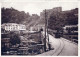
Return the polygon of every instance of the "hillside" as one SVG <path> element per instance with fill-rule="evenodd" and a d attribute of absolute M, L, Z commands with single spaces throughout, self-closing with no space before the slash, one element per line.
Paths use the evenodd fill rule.
<path fill-rule="evenodd" d="M 25 13 L 24 11 L 19 11 L 13 8 L 1 8 L 1 21 L 2 25 L 4 23 L 16 23 L 25 24 L 28 29 L 30 26 L 35 26 L 39 24 L 45 24 L 45 11 L 44 9 L 41 13 L 40 11 L 40 16 L 39 16 L 36 14 L 34 14 L 30 15 L 29 12 Z M 46 17 L 48 20 L 48 28 L 53 29 L 57 29 L 61 30 L 62 27 L 66 25 L 74 25 L 78 24 L 78 8 L 66 11 L 62 11 L 62 8 L 60 7 L 55 7 L 57 8 L 50 9 L 46 9 Z"/>

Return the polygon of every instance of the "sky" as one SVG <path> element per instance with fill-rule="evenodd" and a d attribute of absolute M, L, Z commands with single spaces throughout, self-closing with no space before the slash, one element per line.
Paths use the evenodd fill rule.
<path fill-rule="evenodd" d="M 33 1 L 33 0 L 1 0 L 4 2 L 22 2 Z M 35 1 L 80 1 L 80 0 L 34 0 Z"/>
<path fill-rule="evenodd" d="M 37 14 L 40 15 L 40 12 L 42 12 L 44 9 L 51 9 L 55 7 L 62 7 L 62 9 L 64 12 L 65 10 L 70 10 L 75 8 L 78 8 L 78 2 L 52 2 L 52 1 L 38 1 L 38 2 L 33 2 L 32 0 L 31 2 L 27 2 L 26 0 L 25 2 L 20 2 L 20 1 L 22 1 L 22 0 L 19 0 L 18 1 L 16 0 L 16 1 L 14 0 L 11 1 L 11 0 L 4 0 L 1 2 L 1 7 L 10 8 L 12 7 L 20 11 L 25 11 L 26 13 L 29 12 L 30 14 Z M 19 2 L 18 2 L 19 1 Z"/>

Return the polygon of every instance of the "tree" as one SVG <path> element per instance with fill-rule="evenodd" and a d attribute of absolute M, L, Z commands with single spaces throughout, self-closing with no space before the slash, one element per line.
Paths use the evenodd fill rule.
<path fill-rule="evenodd" d="M 19 11 L 13 8 L 1 8 L 1 17 L 2 21 L 1 19 L 3 25 L 3 23 L 8 23 L 10 22 L 11 23 L 20 23 L 24 21 L 28 18 L 30 17 L 29 13 L 25 13 L 24 11 Z"/>
<path fill-rule="evenodd" d="M 14 34 L 16 33 L 12 32 L 10 34 L 10 43 L 13 45 L 20 44 L 21 41 L 20 40 L 19 34 Z"/>
<path fill-rule="evenodd" d="M 77 17 L 73 11 L 75 10 L 71 11 L 73 12 L 66 13 L 67 17 L 66 22 L 67 25 L 74 25 L 78 24 L 78 15 Z M 78 14 L 78 13 L 77 12 L 77 14 Z"/>
<path fill-rule="evenodd" d="M 64 14 L 61 12 L 52 12 L 49 18 L 48 23 L 49 23 L 48 26 L 50 29 L 61 30 L 62 27 L 64 26 L 65 22 Z"/>

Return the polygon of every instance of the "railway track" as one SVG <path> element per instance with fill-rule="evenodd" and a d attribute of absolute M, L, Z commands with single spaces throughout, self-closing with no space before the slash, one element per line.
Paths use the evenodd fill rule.
<path fill-rule="evenodd" d="M 64 43 L 62 39 L 56 39 L 58 40 L 58 44 L 55 48 L 54 46 L 54 50 L 51 50 L 47 52 L 43 53 L 37 56 L 57 56 L 63 51 L 64 47 Z M 52 45 L 54 45 L 53 43 Z"/>
<path fill-rule="evenodd" d="M 56 41 L 57 45 L 56 47 L 54 42 L 53 45 L 52 43 L 53 47 L 55 46 L 54 50 L 51 50 L 47 52 L 43 53 L 37 56 L 61 56 L 74 55 L 78 55 L 77 52 L 77 44 L 74 44 L 73 42 L 66 40 L 63 38 L 59 38 L 57 39 L 53 39 L 54 41 L 57 40 L 59 42 L 57 43 Z M 51 40 L 52 40 L 52 39 L 51 38 Z M 68 46 L 69 46 L 69 47 L 68 48 Z"/>
<path fill-rule="evenodd" d="M 59 46 L 51 56 L 57 56 L 61 53 L 64 48 L 65 45 L 63 40 L 61 39 L 59 39 L 60 45 Z"/>
<path fill-rule="evenodd" d="M 61 38 L 57 39 L 59 40 L 60 44 L 59 46 L 51 56 L 57 56 L 61 53 L 64 48 L 65 45 L 63 39 Z M 50 35 L 54 36 L 53 33 Z"/>
<path fill-rule="evenodd" d="M 63 38 L 61 38 L 64 43 L 63 49 L 61 51 L 57 56 L 77 56 L 78 54 L 78 48 L 77 44 L 74 44 L 73 42 L 66 40 Z"/>

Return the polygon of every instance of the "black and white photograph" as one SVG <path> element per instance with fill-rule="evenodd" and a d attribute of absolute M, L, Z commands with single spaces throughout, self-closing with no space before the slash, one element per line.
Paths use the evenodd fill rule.
<path fill-rule="evenodd" d="M 3 0 L 1 3 L 1 56 L 15 56 L 13 55 L 18 56 L 78 56 L 78 46 L 79 42 L 78 35 L 78 8 L 79 10 L 78 6 L 78 2 L 73 2 L 75 1 L 70 2 L 66 1 L 68 2 L 63 2 L 47 1 L 33 1 L 29 2 L 25 0 L 22 1 L 22 0 L 19 1 L 15 0 L 10 1 L 12 0 Z"/>

